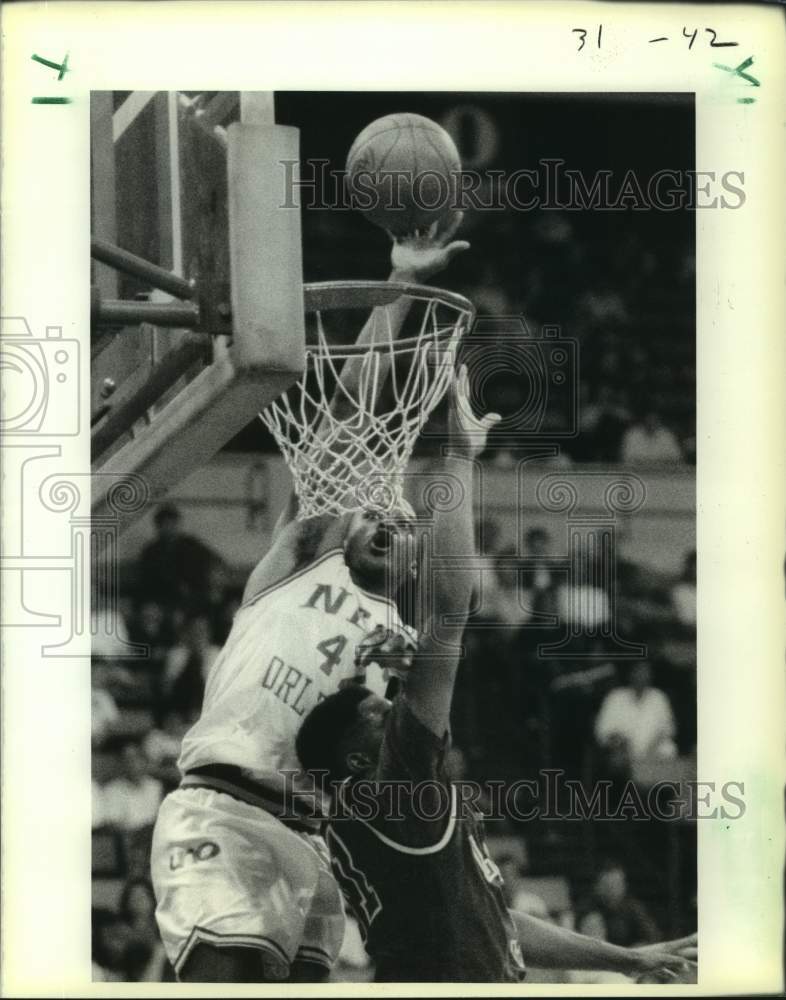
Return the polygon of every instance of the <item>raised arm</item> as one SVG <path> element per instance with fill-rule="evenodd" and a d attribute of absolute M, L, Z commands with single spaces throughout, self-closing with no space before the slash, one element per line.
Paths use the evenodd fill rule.
<path fill-rule="evenodd" d="M 465 626 L 477 571 L 474 542 L 473 478 L 475 458 L 484 449 L 488 431 L 501 418 L 495 413 L 478 419 L 471 412 L 467 369 L 463 365 L 452 387 L 448 447 L 441 466 L 464 497 L 454 509 L 435 513 L 431 548 L 437 557 L 456 558 L 456 565 L 421 574 L 418 585 L 422 588 L 420 604 L 425 610 L 424 620 L 419 623 L 420 637 L 415 663 L 406 681 L 404 694 L 414 714 L 440 738 L 447 730 L 463 631 Z"/>
<path fill-rule="evenodd" d="M 432 225 L 428 230 L 416 231 L 413 235 L 399 238 L 389 234 L 392 241 L 390 282 L 423 283 L 444 269 L 456 255 L 469 248 L 469 242 L 452 239 L 463 220 L 463 213 L 457 211 Z M 360 346 L 369 346 L 392 334 L 393 340 L 398 338 L 411 305 L 409 298 L 401 298 L 387 306 L 374 309 L 355 342 Z M 341 380 L 352 396 L 357 392 L 363 364 L 363 357 L 353 357 L 346 361 L 341 372 Z M 389 371 L 391 360 L 389 352 L 381 352 L 378 385 L 381 389 Z M 330 410 L 340 417 L 347 406 L 346 395 L 334 392 Z"/>

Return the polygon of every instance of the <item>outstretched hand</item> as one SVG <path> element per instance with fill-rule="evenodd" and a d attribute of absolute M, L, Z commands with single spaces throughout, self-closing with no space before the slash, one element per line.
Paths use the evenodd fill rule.
<path fill-rule="evenodd" d="M 356 648 L 355 668 L 360 675 L 364 676 L 368 667 L 375 663 L 400 678 L 405 678 L 412 666 L 414 656 L 417 650 L 417 635 L 414 629 L 406 625 L 392 629 L 379 625 L 367 635 Z"/>
<path fill-rule="evenodd" d="M 659 942 L 648 945 L 639 946 L 636 951 L 642 954 L 660 953 L 667 952 L 672 955 L 691 961 L 696 961 L 698 953 L 698 939 L 697 932 L 693 933 L 678 939 Z"/>
<path fill-rule="evenodd" d="M 435 222 L 427 229 L 417 230 L 411 235 L 397 237 L 389 232 L 393 243 L 391 258 L 394 279 L 420 282 L 443 270 L 455 256 L 469 248 L 470 244 L 464 240 L 452 240 L 463 219 L 463 212 L 456 211 Z"/>
<path fill-rule="evenodd" d="M 635 957 L 635 974 L 639 983 L 676 982 L 696 982 L 696 957 L 695 936 L 691 936 L 693 940 L 689 938 L 671 942 L 662 942 L 647 946 L 631 949 Z"/>
<path fill-rule="evenodd" d="M 457 447 L 473 459 L 485 449 L 489 432 L 502 418 L 499 414 L 493 412 L 478 418 L 473 413 L 470 400 L 469 379 L 467 366 L 462 364 L 454 379 L 451 391 L 451 404 L 449 422 L 450 445 L 452 449 Z"/>

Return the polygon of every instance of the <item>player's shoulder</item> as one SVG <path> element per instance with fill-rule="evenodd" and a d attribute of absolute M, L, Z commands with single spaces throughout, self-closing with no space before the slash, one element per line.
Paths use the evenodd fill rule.
<path fill-rule="evenodd" d="M 364 842 L 377 850 L 387 849 L 400 855 L 419 856 L 439 856 L 453 840 L 460 816 L 457 792 L 451 783 L 429 782 L 427 787 L 402 775 L 395 779 L 357 779 L 345 782 L 336 789 L 332 815 L 326 826 L 349 841 Z"/>
<path fill-rule="evenodd" d="M 296 564 L 284 572 L 266 572 L 252 575 L 247 584 L 240 610 L 256 605 L 265 599 L 301 581 L 307 581 L 317 571 L 328 569 L 331 583 L 339 583 L 344 575 L 348 576 L 343 550 L 338 547 L 327 550 L 304 562 Z"/>

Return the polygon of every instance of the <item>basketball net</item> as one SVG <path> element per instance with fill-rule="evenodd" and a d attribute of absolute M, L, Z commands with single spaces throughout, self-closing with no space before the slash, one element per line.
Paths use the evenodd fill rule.
<path fill-rule="evenodd" d="M 404 474 L 419 433 L 451 383 L 457 345 L 475 314 L 472 305 L 461 296 L 423 286 L 378 282 L 333 282 L 305 286 L 306 312 L 316 319 L 316 342 L 306 346 L 305 373 L 294 387 L 275 400 L 259 415 L 274 437 L 291 471 L 299 504 L 297 519 L 371 509 L 390 516 L 414 514 L 404 495 Z M 329 345 L 323 320 L 328 310 L 374 307 L 372 336 L 368 345 Z M 410 322 L 415 311 L 415 335 L 395 340 L 390 306 L 403 298 L 410 300 Z M 347 386 L 341 376 L 349 359 L 355 359 L 354 389 Z"/>

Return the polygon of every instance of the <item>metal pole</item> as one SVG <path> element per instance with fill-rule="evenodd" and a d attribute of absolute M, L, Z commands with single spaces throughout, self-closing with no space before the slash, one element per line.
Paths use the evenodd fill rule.
<path fill-rule="evenodd" d="M 197 288 L 194 281 L 188 281 L 136 255 L 98 238 L 91 237 L 91 257 L 116 269 L 139 278 L 147 282 L 153 287 L 169 293 L 180 299 L 191 300 L 197 297 Z"/>
<path fill-rule="evenodd" d="M 195 303 L 156 303 L 119 300 L 97 300 L 91 311 L 91 319 L 94 326 L 115 327 L 137 326 L 141 323 L 148 323 L 154 326 L 190 329 L 198 326 L 200 317 L 199 308 Z"/>
<path fill-rule="evenodd" d="M 179 92 L 177 96 L 180 105 L 190 116 L 190 118 L 204 133 L 217 142 L 225 153 L 228 145 L 227 133 L 225 128 L 215 122 L 209 114 L 212 103 L 204 110 L 201 106 L 200 98 L 190 99 Z M 237 95 L 234 102 L 237 103 Z"/>

